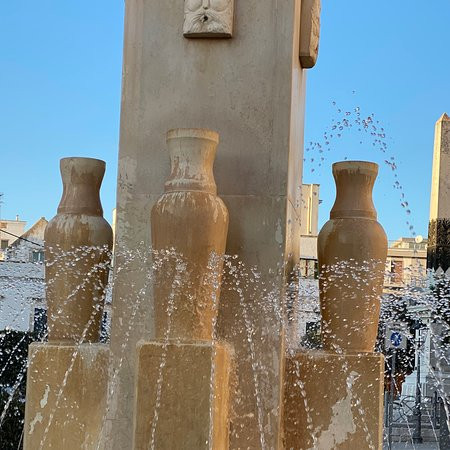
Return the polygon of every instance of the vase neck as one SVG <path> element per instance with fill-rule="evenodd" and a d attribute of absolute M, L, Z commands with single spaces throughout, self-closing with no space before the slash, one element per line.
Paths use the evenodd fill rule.
<path fill-rule="evenodd" d="M 77 158 L 63 158 L 60 163 L 60 168 L 63 185 L 63 194 L 58 209 L 58 213 L 64 213 L 83 214 L 99 216 L 103 216 L 103 211 L 100 199 L 100 189 L 105 171 L 105 162 L 96 159 L 86 158 Z"/>
<path fill-rule="evenodd" d="M 176 129 L 168 132 L 167 137 L 167 142 L 171 163 L 171 172 L 169 177 L 165 184 L 165 192 L 201 191 L 213 194 L 217 193 L 213 172 L 213 167 L 218 141 L 218 134 L 210 130 L 196 129 Z"/>
<path fill-rule="evenodd" d="M 330 219 L 345 218 L 363 218 L 377 220 L 377 213 L 374 206 L 372 196 L 373 187 L 378 173 L 378 165 L 370 162 L 354 161 L 346 161 L 333 164 L 333 174 L 336 184 L 336 199 L 330 214 Z"/>

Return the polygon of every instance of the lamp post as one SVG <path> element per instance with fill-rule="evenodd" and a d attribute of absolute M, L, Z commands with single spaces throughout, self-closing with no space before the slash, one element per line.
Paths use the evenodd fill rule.
<path fill-rule="evenodd" d="M 395 386 L 396 364 L 396 355 L 397 351 L 394 347 L 392 355 L 391 373 L 390 388 L 389 396 L 388 411 L 388 449 L 391 450 L 392 448 L 392 434 L 393 414 L 394 394 Z"/>
<path fill-rule="evenodd" d="M 420 378 L 421 374 L 421 363 L 420 352 L 422 343 L 421 338 L 421 334 L 422 324 L 419 320 L 415 322 L 414 328 L 416 331 L 416 344 L 417 366 L 416 389 L 415 402 L 414 415 L 416 419 L 414 432 L 412 437 L 413 439 L 413 443 L 422 443 L 423 441 L 421 430 L 421 425 L 422 419 L 421 414 L 421 398 L 422 394 L 421 389 L 421 382 Z"/>

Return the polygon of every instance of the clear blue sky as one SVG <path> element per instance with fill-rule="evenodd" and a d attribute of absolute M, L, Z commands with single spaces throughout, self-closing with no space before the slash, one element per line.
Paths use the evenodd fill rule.
<path fill-rule="evenodd" d="M 332 162 L 346 158 L 372 160 L 380 163 L 380 174 L 374 195 L 379 217 L 391 239 L 411 234 L 409 221 L 417 234 L 427 234 L 434 123 L 444 111 L 450 112 L 450 59 L 448 55 L 448 32 L 450 20 L 450 0 L 380 0 L 371 2 L 360 0 L 323 0 L 322 32 L 318 65 L 308 73 L 306 144 L 318 142 L 325 146 L 324 132 L 328 130 L 329 151 L 320 152 L 317 146 L 306 152 L 304 182 L 321 184 L 321 222 L 325 221 L 335 195 L 330 166 Z M 106 217 L 110 219 L 115 200 L 116 188 L 124 0 L 16 0 L 0 3 L 0 156 L 1 166 L 0 191 L 5 194 L 2 218 L 14 218 L 17 213 L 30 224 L 42 216 L 52 218 L 62 193 L 57 161 L 63 156 L 89 156 L 107 160 L 107 172 L 102 191 L 102 199 Z M 344 129 L 339 137 L 329 129 L 344 117 L 353 122 L 358 107 L 362 118 L 373 114 L 377 133 L 384 127 L 386 154 L 373 145 L 374 137 L 353 127 Z M 402 191 L 409 205 L 410 216 L 399 203 Z M 397 166 L 394 172 L 386 163 L 392 156 Z M 403 191 L 392 187 L 397 180 Z"/>

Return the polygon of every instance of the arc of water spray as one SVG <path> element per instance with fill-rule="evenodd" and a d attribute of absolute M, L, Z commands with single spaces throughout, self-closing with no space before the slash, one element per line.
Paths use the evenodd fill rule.
<path fill-rule="evenodd" d="M 152 279 L 152 274 L 150 271 L 146 274 L 144 286 L 140 290 L 137 296 L 137 300 L 135 304 L 129 320 L 129 325 L 124 337 L 121 348 L 121 356 L 118 364 L 108 382 L 108 389 L 106 410 L 104 415 L 97 445 L 96 450 L 99 450 L 102 442 L 107 416 L 110 410 L 111 398 L 114 392 L 114 386 L 119 372 L 122 366 L 125 355 L 124 350 L 128 341 L 133 324 L 142 299 L 145 298 L 146 293 Z M 137 249 L 136 253 L 143 263 L 144 271 L 148 260 L 146 254 L 143 254 Z M 140 246 L 145 248 L 144 242 L 140 242 Z M 116 274 L 120 271 L 120 267 Z"/>

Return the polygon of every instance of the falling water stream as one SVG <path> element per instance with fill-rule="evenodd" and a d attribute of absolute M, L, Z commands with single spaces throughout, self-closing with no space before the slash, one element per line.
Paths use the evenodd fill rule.
<path fill-rule="evenodd" d="M 273 283 L 260 273 L 258 267 L 248 267 L 236 256 L 227 255 L 223 262 L 227 288 L 232 290 L 238 296 L 241 309 L 243 329 L 239 330 L 246 339 L 246 357 L 252 372 L 253 394 L 256 406 L 256 421 L 261 449 L 269 450 L 266 435 L 271 432 L 263 402 L 267 371 L 271 370 L 260 357 L 255 340 L 259 339 L 267 341 L 279 337 L 266 334 L 297 325 L 289 319 L 286 310 L 295 310 L 297 320 L 302 320 L 302 314 L 317 313 L 318 288 L 312 281 L 300 279 L 300 286 L 294 290 L 291 286 L 281 287 L 279 283 L 281 267 L 273 268 L 272 277 Z M 121 352 L 110 374 L 106 410 L 98 442 L 98 450 L 105 437 L 107 417 L 111 411 L 116 391 L 118 376 L 125 358 L 127 345 L 140 307 L 152 297 L 152 287 L 155 281 L 154 272 L 160 270 L 166 261 L 176 262 L 171 294 L 167 306 L 167 324 L 159 366 L 149 448 L 157 449 L 157 435 L 159 415 L 164 387 L 164 378 L 172 315 L 177 308 L 175 302 L 177 290 L 183 289 L 187 279 L 186 266 L 182 256 L 170 251 L 164 254 L 154 252 L 143 244 L 137 250 L 122 250 L 115 255 L 121 263 L 109 280 L 112 285 L 122 272 L 137 267 L 144 283 L 137 295 L 128 297 L 132 308 L 122 339 Z M 311 176 L 318 173 L 332 153 L 335 145 L 347 134 L 359 140 L 361 146 L 369 141 L 371 147 L 393 175 L 392 187 L 399 195 L 400 206 L 406 217 L 406 224 L 412 235 L 416 234 L 410 219 L 411 209 L 403 186 L 399 179 L 396 157 L 390 154 L 390 140 L 380 120 L 373 114 L 364 114 L 359 106 L 343 108 L 333 102 L 334 114 L 320 139 L 309 142 L 305 149 L 305 162 Z M 447 298 L 437 298 L 433 286 L 437 279 L 450 284 L 447 276 L 425 271 L 412 286 L 403 286 L 395 298 L 383 297 L 380 329 L 397 318 L 397 309 L 405 302 L 409 305 L 420 306 L 430 311 L 434 320 L 450 313 Z M 0 404 L 0 431 L 23 382 L 29 364 L 19 352 L 25 335 L 2 360 L 3 364 L 0 368 L 0 386 L 7 395 L 6 403 Z M 432 349 L 436 357 L 436 365 L 427 367 L 428 374 L 434 379 L 434 388 L 443 399 L 450 399 L 440 376 L 445 366 L 450 367 L 449 354 L 450 347 L 443 335 L 450 336 L 449 327 L 442 321 L 444 330 L 435 335 L 437 328 L 429 327 L 428 331 Z M 296 384 L 302 397 L 307 422 L 314 446 L 318 445 L 318 430 L 314 430 L 307 393 L 301 381 Z M 71 361 L 57 395 L 55 409 L 64 402 L 64 390 L 89 324 L 74 349 Z M 91 249 L 86 248 L 73 252 L 62 253 L 60 259 L 54 263 L 61 266 L 61 277 L 72 268 L 66 262 L 87 256 Z M 211 255 L 209 266 L 211 276 L 202 282 L 217 287 L 221 279 L 217 255 Z M 397 415 L 405 418 L 404 422 L 411 448 L 414 448 L 412 427 L 407 404 L 400 403 Z M 268 333 L 258 333 L 263 322 L 252 314 L 255 303 L 260 307 L 259 311 L 268 311 L 267 317 L 279 323 L 267 326 Z M 2 384 L 2 378 L 14 362 L 19 362 L 20 368 L 14 383 L 6 388 Z M 358 413 L 367 433 L 367 444 L 370 449 L 374 448 L 366 421 L 366 413 L 357 398 L 352 405 Z M 65 301 L 70 302 L 87 284 L 96 271 L 104 269 L 104 265 L 98 265 Z M 218 341 L 217 324 L 217 314 L 212 314 L 213 348 Z M 25 313 L 20 310 L 11 316 L 9 328 L 13 329 Z M 308 344 L 303 339 L 286 344 L 287 352 Z M 352 268 L 355 279 L 371 268 L 369 264 Z M 54 416 L 54 409 L 50 415 L 40 448 L 44 448 L 46 438 Z M 343 267 L 335 267 L 330 280 L 347 270 Z M 427 411 L 425 416 L 430 423 L 436 440 L 438 433 Z M 216 312 L 221 299 L 213 295 L 211 302 Z M 210 385 L 214 384 L 215 356 L 214 352 Z M 411 335 L 409 351 L 415 353 L 415 341 Z M 408 320 L 412 322 L 418 318 L 409 312 Z M 347 386 L 350 390 L 355 380 L 349 378 Z M 386 369 L 390 370 L 391 359 L 387 357 Z M 17 432 L 19 439 L 24 430 L 19 428 Z M 239 396 L 241 392 L 237 389 L 232 395 Z M 294 369 L 300 373 L 301 368 L 298 364 Z M 211 406 L 210 415 L 212 424 L 213 411 Z M 449 418 L 448 404 L 444 404 Z M 376 154 L 372 154 L 367 159 L 374 159 Z M 0 339 L 6 339 L 7 330 Z M 210 405 L 215 403 L 211 397 Z M 212 444 L 212 433 L 209 439 Z"/>

